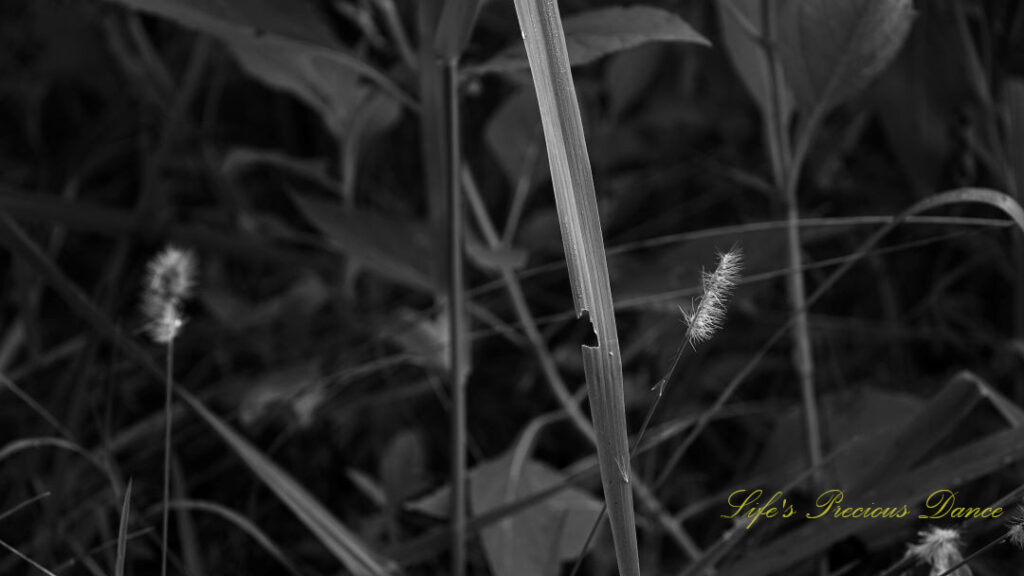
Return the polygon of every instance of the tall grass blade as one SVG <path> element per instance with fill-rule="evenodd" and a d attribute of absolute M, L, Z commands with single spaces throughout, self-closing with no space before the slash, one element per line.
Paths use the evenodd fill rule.
<path fill-rule="evenodd" d="M 119 526 L 117 542 L 117 549 L 114 574 L 117 576 L 124 576 L 127 551 L 128 529 L 132 488 L 132 480 L 129 480 L 124 496 Z"/>
<path fill-rule="evenodd" d="M 583 346 L 583 357 L 589 397 L 597 438 L 598 458 L 620 575 L 631 576 L 640 574 L 630 478 L 630 462 L 626 428 L 620 353 L 605 253 L 592 174 L 559 11 L 555 0 L 514 0 L 539 103 L 563 241 L 577 316 L 587 314 L 597 338 L 597 347 Z"/>

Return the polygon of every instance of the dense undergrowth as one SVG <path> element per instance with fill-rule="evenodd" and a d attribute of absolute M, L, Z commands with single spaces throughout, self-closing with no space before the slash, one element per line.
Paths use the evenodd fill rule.
<path fill-rule="evenodd" d="M 165 347 L 148 341 L 140 301 L 148 261 L 170 243 L 196 255 L 197 282 L 173 350 L 177 398 L 174 409 L 169 574 L 451 574 L 555 574 L 568 571 L 602 510 L 603 479 L 597 472 L 581 345 L 597 345 L 590 318 L 578 319 L 562 239 L 572 231 L 550 176 L 563 170 L 548 154 L 531 69 L 517 8 L 544 2 L 424 0 L 187 0 L 5 0 L 0 6 L 0 541 L 0 573 L 139 574 L 160 570 Z M 634 499 L 642 574 L 880 574 L 891 567 L 936 576 L 935 558 L 904 553 L 931 526 L 957 529 L 956 554 L 968 555 L 1004 533 L 1024 490 L 1024 215 L 1016 201 L 1024 185 L 1024 10 L 1014 1 L 889 1 L 794 0 L 765 15 L 758 0 L 559 1 L 596 197 L 615 313 L 627 431 L 635 435 L 687 333 L 687 321 L 719 253 L 739 246 L 745 262 L 722 328 L 707 342 L 687 345 L 624 485 Z M 849 506 L 909 506 L 907 518 L 877 521 L 762 518 L 748 530 L 733 527 L 731 492 L 780 489 L 796 511 L 810 511 L 822 491 L 841 489 Z M 916 518 L 930 493 L 953 490 L 962 506 L 1004 506 L 1002 519 Z M 581 567 L 584 574 L 613 574 L 622 565 L 620 544 L 603 524 Z M 1024 553 L 1010 542 L 970 560 L 974 575 L 1017 573 Z M 468 505 L 465 539 L 451 536 L 452 478 Z M 467 396 L 453 396 L 451 342 L 464 340 L 466 355 L 453 357 Z M 527 507 L 519 499 L 570 480 L 572 486 Z M 465 478 L 450 465 L 464 431 Z M 451 251 L 452 221 L 463 223 L 464 250 Z M 451 290 L 464 253 L 465 295 Z M 466 423 L 450 422 L 464 400 Z"/>

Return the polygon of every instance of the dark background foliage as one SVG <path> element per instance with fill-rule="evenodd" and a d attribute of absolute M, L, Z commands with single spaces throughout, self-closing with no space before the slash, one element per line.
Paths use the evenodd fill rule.
<path fill-rule="evenodd" d="M 430 274 L 429 202 L 419 113 L 364 76 L 322 68 L 313 75 L 337 74 L 335 100 L 319 108 L 245 65 L 223 39 L 122 5 L 133 2 L 6 0 L 0 4 L 0 213 L 26 232 L 67 280 L 80 287 L 125 338 L 142 341 L 139 296 L 146 261 L 168 242 L 194 249 L 200 264 L 199 290 L 176 348 L 177 379 L 280 465 L 371 547 L 394 559 L 418 546 L 424 559 L 406 567 L 409 574 L 446 574 L 445 551 L 416 539 L 446 523 L 430 500 L 448 479 L 449 446 L 443 303 L 419 281 Z M 596 184 L 622 340 L 628 420 L 635 431 L 685 330 L 679 310 L 699 294 L 699 271 L 714 264 L 715 252 L 738 244 L 745 252 L 745 281 L 730 304 L 726 329 L 686 357 L 654 421 L 661 431 L 703 412 L 787 318 L 785 232 L 783 203 L 771 180 L 761 115 L 729 58 L 720 31 L 721 10 L 712 1 L 643 1 L 684 19 L 713 45 L 649 42 L 573 68 Z M 827 452 L 877 430 L 893 430 L 931 408 L 929 451 L 911 457 L 921 464 L 1018 425 L 1024 398 L 1024 266 L 1019 232 L 990 206 L 954 206 L 928 215 L 986 220 L 901 225 L 811 308 L 809 317 Z M 828 224 L 803 229 L 805 275 L 811 291 L 879 225 L 914 202 L 953 187 L 989 187 L 1015 196 L 1024 184 L 1024 10 L 1016 1 L 919 1 L 911 34 L 893 62 L 863 91 L 828 115 L 809 153 L 799 190 L 801 216 Z M 468 396 L 471 467 L 504 455 L 539 415 L 559 410 L 497 269 L 510 258 L 548 350 L 572 392 L 584 385 L 579 350 L 590 330 L 575 318 L 529 69 L 492 72 L 479 68 L 520 38 L 512 1 L 484 2 L 462 64 L 462 146 L 483 206 L 501 231 L 515 204 L 523 202 L 506 250 L 483 250 L 469 265 L 473 367 Z M 0 394 L 0 443 L 10 448 L 21 438 L 61 437 L 95 455 L 108 475 L 134 479 L 133 531 L 159 524 L 161 385 L 69 303 L 8 235 L 0 259 L 0 371 L 39 405 L 33 409 L 8 388 Z M 783 487 L 806 467 L 799 394 L 788 339 L 769 352 L 676 468 L 663 469 L 681 437 L 670 438 L 633 463 L 641 478 L 669 475 L 656 500 L 706 550 L 728 530 L 726 498 L 732 488 Z M 57 574 L 109 574 L 121 498 L 79 455 L 42 446 L 0 458 L 0 508 L 6 510 L 45 490 L 51 496 L 0 521 L 0 538 L 50 569 L 74 562 Z M 303 574 L 334 574 L 338 563 L 208 427 L 184 409 L 176 420 L 177 498 L 211 501 L 236 511 L 280 546 Z M 250 0 L 222 6 L 265 6 L 268 29 L 250 32 L 287 35 L 289 21 L 273 19 L 274 10 L 309 11 L 328 39 L 381 72 L 399 92 L 418 100 L 418 80 L 387 27 L 383 2 L 364 0 L 285 2 Z M 278 574 L 283 569 L 243 531 L 216 517 L 197 513 L 176 522 L 171 546 L 194 573 Z M 925 521 L 884 524 L 826 546 L 834 571 L 851 562 L 855 573 L 876 573 L 899 559 Z M 644 573 L 676 573 L 689 561 L 655 516 L 641 506 L 639 525 Z M 567 421 L 557 421 L 539 434 L 533 458 L 555 471 L 587 458 L 593 448 Z M 1014 455 L 993 469 L 956 479 L 964 501 L 983 507 L 1021 485 L 1024 472 Z M 721 571 L 773 548 L 798 523 L 758 526 L 718 564 Z M 158 537 L 145 531 L 130 541 L 130 566 L 139 574 L 156 566 Z M 976 574 L 1004 574 L 1020 565 L 1021 551 L 1006 548 L 973 563 Z M 615 571 L 610 542 L 603 533 L 584 569 L 597 575 Z M 399 18 L 416 51 L 416 1 L 395 0 Z M 968 552 L 996 537 L 1003 525 L 993 522 L 964 533 Z M 567 0 L 558 3 L 564 16 L 628 2 Z M 486 573 L 495 550 L 471 543 L 470 573 Z M 0 555 L 0 573 L 31 573 L 20 558 Z M 601 487 L 592 477 L 577 495 L 589 507 Z M 940 411 L 931 400 L 945 393 L 963 401 Z M 470 243 L 484 244 L 478 220 L 470 215 Z M 845 464 L 839 456 L 829 478 L 842 488 Z M 797 571 L 811 572 L 812 559 L 793 551 Z M 813 501 L 810 488 L 793 488 L 795 502 Z M 954 374 L 973 373 L 966 389 Z"/>

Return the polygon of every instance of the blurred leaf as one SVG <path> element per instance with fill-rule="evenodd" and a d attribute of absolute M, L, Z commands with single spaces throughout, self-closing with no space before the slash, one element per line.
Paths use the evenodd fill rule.
<path fill-rule="evenodd" d="M 198 296 L 206 309 L 223 325 L 229 329 L 238 332 L 253 328 L 263 327 L 284 320 L 294 320 L 306 318 L 314 313 L 329 300 L 328 288 L 318 276 L 311 274 L 305 274 L 296 280 L 284 291 L 257 305 L 244 301 L 232 292 L 214 286 L 202 291 Z"/>
<path fill-rule="evenodd" d="M 380 460 L 379 473 L 389 505 L 396 507 L 424 487 L 427 477 L 425 440 L 421 431 L 417 429 L 402 429 L 387 445 Z"/>
<path fill-rule="evenodd" d="M 446 371 L 449 367 L 450 356 L 448 352 L 448 325 L 446 311 L 443 306 L 432 318 L 419 312 L 406 308 L 398 309 L 393 316 L 393 321 L 381 327 L 380 332 L 382 337 L 386 338 L 399 345 L 404 352 L 412 356 L 415 361 L 422 365 Z"/>
<path fill-rule="evenodd" d="M 306 42 L 325 47 L 333 47 L 334 41 L 326 20 L 314 9 L 312 4 L 304 0 L 218 0 L 212 2 L 208 0 L 111 0 L 137 10 L 159 16 L 198 30 L 219 35 L 229 28 L 247 29 L 252 35 L 265 34 Z"/>
<path fill-rule="evenodd" d="M 368 269 L 386 278 L 413 289 L 428 291 L 433 287 L 430 269 L 431 239 L 427 222 L 406 217 L 398 217 L 365 210 L 347 210 L 338 202 L 323 201 L 301 193 L 292 193 L 293 197 L 302 214 L 341 252 L 355 259 Z M 525 263 L 525 254 L 519 250 L 487 248 L 471 237 L 467 242 L 467 253 L 473 262 L 485 269 L 500 269 L 504 266 L 516 268 Z"/>
<path fill-rule="evenodd" d="M 909 32 L 913 19 L 912 0 L 850 0 L 839 2 L 832 0 L 792 0 L 785 3 L 780 14 L 779 47 L 786 77 L 800 107 L 807 113 L 816 108 L 826 111 L 844 102 L 868 85 L 874 77 L 886 67 L 897 53 Z"/>
<path fill-rule="evenodd" d="M 228 47 L 245 70 L 268 85 L 287 92 L 298 98 L 318 113 L 328 130 L 337 137 L 343 137 L 347 131 L 351 114 L 366 90 L 358 81 L 358 75 L 349 68 L 338 66 L 337 62 L 321 54 L 311 54 L 305 51 L 287 50 L 259 39 L 238 38 L 230 42 Z"/>
<path fill-rule="evenodd" d="M 890 67 L 881 74 L 871 91 L 871 100 L 891 147 L 913 186 L 919 191 L 928 191 L 938 186 L 946 166 L 957 148 L 956 133 L 958 121 L 981 103 L 985 86 L 977 86 L 977 73 L 970 71 L 979 65 L 972 56 L 973 46 L 960 0 L 931 0 L 920 5 L 920 13 L 906 44 Z"/>
<path fill-rule="evenodd" d="M 849 488 L 855 479 L 862 475 L 867 462 L 876 460 L 889 441 L 901 428 L 901 423 L 919 413 L 922 402 L 912 395 L 867 387 L 823 395 L 819 405 L 822 415 L 823 435 L 840 445 L 862 436 L 862 442 L 836 456 L 831 465 L 837 486 Z M 805 451 L 792 449 L 805 444 L 805 428 L 802 413 L 798 407 L 777 418 L 752 474 L 753 475 L 768 474 L 776 478 L 790 478 L 798 475 L 809 466 Z"/>
<path fill-rule="evenodd" d="M 601 8 L 569 16 L 562 20 L 570 65 L 577 66 L 586 64 L 608 55 L 652 42 L 687 42 L 710 46 L 709 41 L 678 16 L 663 9 L 647 6 Z M 471 70 L 478 73 L 495 72 L 507 72 L 527 68 L 528 64 L 522 42 L 516 42 L 493 58 Z"/>
<path fill-rule="evenodd" d="M 308 3 L 283 0 L 231 0 L 216 2 L 197 0 L 107 0 L 174 21 L 184 26 L 222 40 L 248 72 L 273 87 L 290 92 L 318 112 L 331 132 L 337 136 L 343 135 L 354 105 L 359 101 L 364 90 L 358 83 L 359 76 L 367 77 L 399 101 L 409 103 L 408 97 L 385 75 L 335 42 L 323 16 L 315 12 Z"/>
<path fill-rule="evenodd" d="M 499 576 L 518 576 L 522 574 L 552 575 L 551 566 L 558 566 L 551 557 L 552 550 L 557 553 L 556 562 L 574 559 L 581 549 L 589 531 L 601 511 L 601 502 L 585 491 L 569 487 L 538 504 L 526 509 L 482 530 L 483 545 L 492 571 Z M 509 451 L 494 459 L 482 462 L 469 472 L 473 515 L 477 517 L 532 494 L 566 483 L 565 475 L 536 460 L 527 460 L 518 472 L 518 483 L 514 488 L 509 484 L 513 473 L 513 452 Z M 439 518 L 448 518 L 449 487 L 447 485 L 410 504 L 411 509 Z"/>
<path fill-rule="evenodd" d="M 770 61 L 759 41 L 752 34 L 762 34 L 764 0 L 719 0 L 714 3 L 718 10 L 718 18 L 726 51 L 741 80 L 765 117 L 772 112 L 771 96 Z M 781 107 L 784 116 L 787 120 L 793 112 L 793 95 L 786 82 L 786 89 L 782 91 Z M 783 2 L 769 2 L 778 12 Z M 785 78 L 778 79 L 785 83 Z"/>
<path fill-rule="evenodd" d="M 620 116 L 642 99 L 655 79 L 662 59 L 662 45 L 650 44 L 616 54 L 611 57 L 605 69 L 604 84 L 609 96 L 609 105 L 613 114 Z"/>
<path fill-rule="evenodd" d="M 482 0 L 446 0 L 440 16 L 435 37 L 435 44 L 434 49 L 439 58 L 449 60 L 460 56 L 468 43 L 476 22 Z"/>
<path fill-rule="evenodd" d="M 241 424 L 248 427 L 270 416 L 284 414 L 289 424 L 293 424 L 301 428 L 306 428 L 312 424 L 316 411 L 327 398 L 316 361 L 308 361 L 270 372 L 254 380 L 249 380 L 244 388 L 239 408 L 239 416 Z"/>
<path fill-rule="evenodd" d="M 504 171 L 509 182 L 515 183 L 530 170 L 534 170 L 530 185 L 535 186 L 544 181 L 549 172 L 548 164 L 544 160 L 544 155 L 540 116 L 536 98 L 530 89 L 520 89 L 504 100 L 496 112 L 492 114 L 486 126 L 484 136 L 490 150 Z M 531 155 L 531 148 L 539 152 Z"/>
<path fill-rule="evenodd" d="M 905 422 L 896 433 L 886 435 L 873 447 L 871 460 L 861 458 L 861 465 L 852 470 L 853 475 L 845 477 L 844 485 L 857 490 L 869 490 L 890 477 L 903 473 L 914 465 L 949 434 L 956 430 L 957 424 L 971 412 L 982 397 L 978 386 L 967 378 L 957 377 L 947 382 L 920 410 L 907 411 L 902 418 Z"/>
<path fill-rule="evenodd" d="M 524 574 L 557 576 L 558 561 L 571 560 L 580 552 L 590 528 L 597 519 L 601 509 L 600 501 L 589 494 L 574 488 L 570 488 L 540 504 L 482 531 L 483 544 L 490 565 L 496 576 L 518 576 Z M 471 498 L 474 515 L 479 515 L 540 490 L 565 483 L 565 476 L 540 462 L 529 460 L 523 465 L 518 484 L 513 491 L 509 483 L 512 460 L 510 453 L 501 458 L 484 463 L 477 468 L 477 479 L 471 483 L 472 489 Z M 558 555 L 551 559 L 552 550 Z"/>
<path fill-rule="evenodd" d="M 428 291 L 432 290 L 430 267 L 430 242 L 428 227 L 422 222 L 361 210 L 346 210 L 337 202 L 328 202 L 295 193 L 293 197 L 301 212 L 317 228 L 342 252 L 384 277 L 410 288 Z"/>

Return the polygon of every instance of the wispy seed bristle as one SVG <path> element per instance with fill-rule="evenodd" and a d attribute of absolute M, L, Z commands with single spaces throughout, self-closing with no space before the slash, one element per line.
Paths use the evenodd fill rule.
<path fill-rule="evenodd" d="M 960 533 L 954 529 L 934 527 L 918 532 L 920 539 L 919 543 L 908 545 L 907 555 L 912 556 L 930 566 L 930 575 L 942 574 L 963 561 L 963 557 L 960 551 Z M 954 576 L 960 576 L 964 574 L 970 574 L 969 568 L 965 565 L 953 573 Z"/>
<path fill-rule="evenodd" d="M 683 311 L 684 318 L 688 325 L 688 338 L 691 344 L 703 342 L 711 339 L 715 332 L 721 328 L 724 322 L 726 310 L 726 303 L 739 278 L 740 270 L 742 266 L 742 254 L 739 248 L 733 248 L 719 256 L 719 263 L 712 273 L 702 272 L 702 294 L 691 312 Z"/>
<path fill-rule="evenodd" d="M 1024 550 L 1024 506 L 1019 506 L 1007 526 L 1008 530 L 1007 536 L 1010 543 Z"/>

